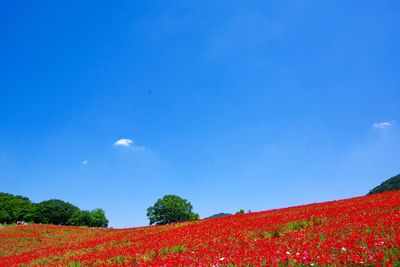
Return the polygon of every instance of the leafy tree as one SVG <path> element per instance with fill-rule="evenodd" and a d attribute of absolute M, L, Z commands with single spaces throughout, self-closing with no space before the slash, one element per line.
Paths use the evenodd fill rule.
<path fill-rule="evenodd" d="M 240 209 L 239 211 L 234 214 L 244 214 L 245 213 L 244 209 Z"/>
<path fill-rule="evenodd" d="M 155 204 L 147 209 L 147 216 L 150 222 L 150 225 L 157 224 L 157 225 L 173 223 L 174 222 L 181 222 L 189 220 L 195 220 L 199 219 L 199 215 L 192 212 L 192 207 L 191 203 L 186 200 L 176 195 L 165 195 L 162 199 L 158 199 Z"/>
<path fill-rule="evenodd" d="M 35 205 L 37 210 L 35 218 L 35 222 L 49 224 L 56 224 L 67 225 L 69 220 L 75 212 L 79 211 L 79 208 L 69 203 L 61 200 L 55 199 L 44 201 Z"/>
<path fill-rule="evenodd" d="M 105 227 L 105 229 L 108 225 L 108 221 L 109 222 L 105 215 L 105 213 L 103 209 L 95 209 L 91 211 L 90 210 L 90 214 L 92 227 Z"/>
<path fill-rule="evenodd" d="M 81 211 L 79 210 L 74 212 L 70 219 L 68 220 L 67 224 L 69 225 L 78 226 L 99 227 L 107 227 L 108 225 L 108 220 L 105 216 L 105 214 L 104 210 L 100 209 L 94 209 L 96 210 L 88 211 L 85 210 Z"/>
<path fill-rule="evenodd" d="M 44 201 L 37 204 L 32 203 L 28 198 L 20 196 L 16 196 L 6 193 L 0 193 L 0 223 L 14 223 L 17 221 L 22 221 L 39 223 L 83 226 L 98 227 L 108 227 L 108 220 L 105 216 L 104 210 L 100 209 L 95 209 L 91 211 L 82 211 L 77 207 L 67 202 L 61 200 L 55 199 Z"/>
<path fill-rule="evenodd" d="M 379 193 L 387 191 L 398 190 L 400 190 L 400 173 L 399 175 L 392 177 L 388 179 L 382 183 L 378 186 L 372 189 L 368 194 L 368 195 L 371 194 Z"/>
<path fill-rule="evenodd" d="M 0 223 L 14 223 L 17 221 L 33 221 L 35 212 L 35 208 L 32 202 L 28 198 L 20 196 L 15 196 L 11 194 L 5 193 L 0 193 Z"/>
<path fill-rule="evenodd" d="M 74 212 L 67 222 L 68 225 L 75 226 L 91 226 L 91 221 L 90 212 L 88 211 L 82 210 L 84 211 L 78 210 Z"/>
<path fill-rule="evenodd" d="M 1 207 L 0 208 L 0 223 L 8 223 L 15 222 L 12 217 L 10 213 L 6 210 Z"/>

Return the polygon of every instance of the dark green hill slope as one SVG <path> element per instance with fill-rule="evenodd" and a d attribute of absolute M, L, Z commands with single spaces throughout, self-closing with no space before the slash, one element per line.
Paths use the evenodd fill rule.
<path fill-rule="evenodd" d="M 379 193 L 387 191 L 398 190 L 400 190 L 400 174 L 398 175 L 388 179 L 382 183 L 378 186 L 372 189 L 368 194 L 368 195 L 371 194 Z"/>
<path fill-rule="evenodd" d="M 227 216 L 232 215 L 233 214 L 228 213 L 220 212 L 222 213 L 215 214 L 211 216 L 204 218 L 206 219 L 215 218 Z"/>

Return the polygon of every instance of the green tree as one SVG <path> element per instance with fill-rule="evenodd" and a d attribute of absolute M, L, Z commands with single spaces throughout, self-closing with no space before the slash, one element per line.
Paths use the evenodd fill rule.
<path fill-rule="evenodd" d="M 199 215 L 197 213 L 193 213 L 192 210 L 193 208 L 190 202 L 176 195 L 165 195 L 162 199 L 158 199 L 155 204 L 147 209 L 147 216 L 149 219 L 151 225 L 155 224 L 159 225 L 172 223 L 177 222 L 181 222 L 189 220 L 195 220 L 199 219 Z"/>
<path fill-rule="evenodd" d="M 78 210 L 74 212 L 67 222 L 67 225 L 76 226 L 91 226 L 91 219 L 90 212 L 88 211 L 82 210 Z"/>
<path fill-rule="evenodd" d="M 90 211 L 91 222 L 91 226 L 94 227 L 102 227 L 106 228 L 108 226 L 108 222 L 109 222 L 105 215 L 105 213 L 103 209 L 98 209 L 100 208 Z"/>
<path fill-rule="evenodd" d="M 28 198 L 20 196 L 15 196 L 11 194 L 5 193 L 0 193 L 0 223 L 14 223 L 17 221 L 25 221 L 29 222 L 34 220 L 35 208 L 32 202 Z"/>
<path fill-rule="evenodd" d="M 79 208 L 69 203 L 61 200 L 55 199 L 44 201 L 36 204 L 36 210 L 37 210 L 35 218 L 35 222 L 40 223 L 62 225 L 67 225 L 69 220 L 75 212 L 79 211 Z"/>
<path fill-rule="evenodd" d="M 235 213 L 236 215 L 239 214 L 244 214 L 245 213 L 244 209 L 240 209 L 239 211 Z"/>
<path fill-rule="evenodd" d="M 9 223 L 14 222 L 14 221 L 10 213 L 6 210 L 1 207 L 0 208 L 0 223 Z"/>
<path fill-rule="evenodd" d="M 55 199 L 44 201 L 37 204 L 32 203 L 28 198 L 20 196 L 16 196 L 6 193 L 0 193 L 0 223 L 14 223 L 17 221 L 23 221 L 50 224 L 73 225 L 79 226 L 102 227 L 108 227 L 108 220 L 105 216 L 104 210 L 100 209 L 95 209 L 91 211 L 82 211 L 77 207 L 67 202 L 61 200 Z"/>
<path fill-rule="evenodd" d="M 108 225 L 108 219 L 106 218 L 104 210 L 100 209 L 95 209 L 91 211 L 87 211 L 85 210 L 81 211 L 79 210 L 74 212 L 71 217 L 67 222 L 68 225 L 77 226 L 99 227 L 107 227 Z"/>

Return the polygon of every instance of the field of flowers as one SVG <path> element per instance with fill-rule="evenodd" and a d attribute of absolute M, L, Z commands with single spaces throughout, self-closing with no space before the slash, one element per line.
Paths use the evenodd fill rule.
<path fill-rule="evenodd" d="M 138 266 L 324 266 L 328 265 L 337 266 L 400 266 L 400 190 L 385 193 L 349 199 L 239 215 L 167 225 L 128 229 L 98 229 L 40 225 L 10 226 L 0 227 L 0 266 Z"/>

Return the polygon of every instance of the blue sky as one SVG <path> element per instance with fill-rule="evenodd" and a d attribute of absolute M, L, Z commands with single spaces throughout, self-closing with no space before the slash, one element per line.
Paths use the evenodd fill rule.
<path fill-rule="evenodd" d="M 220 212 L 234 212 L 240 209 L 262 210 L 363 195 L 383 180 L 399 173 L 400 123 L 400 5 L 398 1 L 303 1 L 1 1 L 0 10 L 0 191 L 28 196 L 34 203 L 57 197 L 85 209 L 104 208 L 114 228 L 147 225 L 146 209 L 165 194 L 177 194 L 189 200 L 202 218 Z"/>

